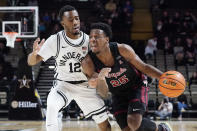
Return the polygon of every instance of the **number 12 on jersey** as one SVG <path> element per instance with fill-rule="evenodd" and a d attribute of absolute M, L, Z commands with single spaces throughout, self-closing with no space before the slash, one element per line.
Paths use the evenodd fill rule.
<path fill-rule="evenodd" d="M 77 72 L 81 72 L 81 68 L 80 70 L 81 64 L 79 63 L 71 63 L 73 62 L 69 63 L 70 69 L 70 71 L 68 72 L 72 73 Z"/>

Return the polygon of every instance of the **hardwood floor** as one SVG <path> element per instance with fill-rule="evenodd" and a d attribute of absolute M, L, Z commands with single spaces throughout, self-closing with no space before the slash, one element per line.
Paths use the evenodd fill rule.
<path fill-rule="evenodd" d="M 45 126 L 45 122 L 43 121 L 0 121 L 0 131 L 46 131 Z M 98 128 L 93 121 L 63 121 L 63 131 L 99 131 Z M 169 121 L 168 123 L 170 124 L 173 130 L 174 131 L 197 131 L 197 121 Z M 112 129 L 112 131 L 120 131 L 119 127 L 118 126 L 115 121 L 111 121 Z M 156 123 L 160 123 L 158 120 Z"/>

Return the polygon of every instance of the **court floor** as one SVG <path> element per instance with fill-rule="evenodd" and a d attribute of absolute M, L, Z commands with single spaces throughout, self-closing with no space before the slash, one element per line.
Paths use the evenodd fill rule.
<path fill-rule="evenodd" d="M 45 126 L 45 122 L 43 121 L 0 121 L 0 131 L 46 131 Z M 99 131 L 97 127 L 93 121 L 63 121 L 63 131 Z M 168 122 L 171 126 L 173 130 L 174 131 L 197 131 L 197 121 L 168 121 Z M 111 121 L 112 129 L 112 131 L 120 131 L 120 130 L 115 121 Z M 160 123 L 158 120 L 156 123 Z"/>

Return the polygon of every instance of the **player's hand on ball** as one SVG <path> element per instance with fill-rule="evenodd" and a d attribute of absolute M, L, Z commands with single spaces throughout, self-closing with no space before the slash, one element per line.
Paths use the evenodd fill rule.
<path fill-rule="evenodd" d="M 103 68 L 100 72 L 98 76 L 99 79 L 105 80 L 105 76 L 106 78 L 111 70 L 111 68 Z"/>
<path fill-rule="evenodd" d="M 40 50 L 40 49 L 44 43 L 45 41 L 45 39 L 42 39 L 41 43 L 40 40 L 40 38 L 38 38 L 34 41 L 33 46 L 33 55 L 37 55 Z M 40 42 L 40 44 L 38 43 Z"/>

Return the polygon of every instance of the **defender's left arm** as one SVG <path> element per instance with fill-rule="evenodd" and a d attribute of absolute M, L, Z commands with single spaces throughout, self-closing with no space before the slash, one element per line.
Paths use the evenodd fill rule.
<path fill-rule="evenodd" d="M 108 93 L 109 91 L 108 86 L 106 82 L 105 78 L 108 74 L 110 70 L 111 69 L 105 68 L 103 68 L 99 74 L 95 72 L 95 69 L 94 64 L 92 60 L 88 54 L 84 59 L 81 64 L 82 66 L 82 70 L 84 74 L 88 77 L 88 83 L 90 87 L 96 88 L 97 92 L 101 97 L 106 98 L 108 97 Z"/>
<path fill-rule="evenodd" d="M 88 80 L 88 82 L 89 86 L 96 88 L 97 84 L 98 73 L 95 72 L 94 64 L 93 63 L 89 55 L 85 55 L 87 56 L 83 59 L 81 64 L 82 68 L 82 72 L 87 76 Z"/>

